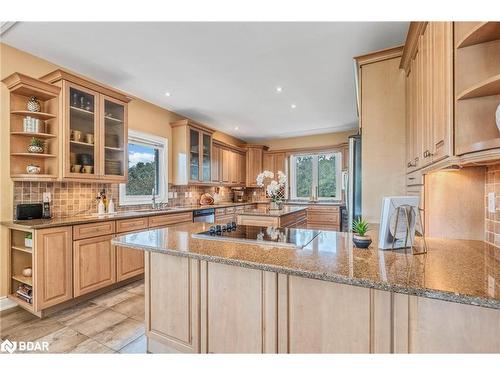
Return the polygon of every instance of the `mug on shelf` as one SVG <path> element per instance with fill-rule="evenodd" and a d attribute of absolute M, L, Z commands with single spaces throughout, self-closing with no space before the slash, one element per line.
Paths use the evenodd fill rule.
<path fill-rule="evenodd" d="M 90 144 L 94 144 L 94 135 L 89 133 L 87 133 L 85 137 L 86 141 L 86 143 Z"/>
<path fill-rule="evenodd" d="M 83 168 L 83 172 L 89 174 L 91 174 L 93 171 L 93 166 L 89 165 L 84 165 Z"/>
<path fill-rule="evenodd" d="M 71 139 L 74 141 L 80 142 L 82 137 L 82 132 L 77 130 L 71 130 Z"/>
<path fill-rule="evenodd" d="M 77 164 L 73 164 L 75 165 L 71 165 L 71 172 L 76 173 L 80 173 L 81 171 L 82 166 Z"/>

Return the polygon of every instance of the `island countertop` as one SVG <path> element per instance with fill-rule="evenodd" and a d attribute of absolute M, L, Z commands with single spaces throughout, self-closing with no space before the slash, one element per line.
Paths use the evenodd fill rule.
<path fill-rule="evenodd" d="M 269 209 L 268 207 L 257 208 L 251 209 L 253 208 L 245 208 L 243 212 L 238 212 L 238 215 L 249 216 L 259 216 L 276 217 L 280 217 L 284 216 L 298 212 L 307 210 L 307 207 L 303 206 L 284 206 L 282 209 L 276 210 Z"/>
<path fill-rule="evenodd" d="M 220 263 L 328 281 L 413 295 L 478 306 L 500 309 L 500 249 L 481 241 L 427 238 L 428 253 L 424 255 L 413 255 L 405 250 L 383 251 L 376 248 L 376 233 L 372 233 L 374 241 L 370 249 L 358 249 L 353 246 L 350 233 L 323 231 L 310 243 L 302 249 L 237 243 L 193 238 L 192 234 L 207 230 L 211 224 L 207 223 L 192 223 L 128 234 L 117 237 L 112 241 L 115 245 Z"/>

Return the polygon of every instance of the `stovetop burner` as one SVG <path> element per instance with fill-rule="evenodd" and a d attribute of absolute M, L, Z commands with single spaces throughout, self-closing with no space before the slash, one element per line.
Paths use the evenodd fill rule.
<path fill-rule="evenodd" d="M 322 232 L 315 230 L 288 228 L 278 228 L 257 226 L 237 225 L 234 221 L 226 224 L 220 224 L 211 226 L 207 231 L 193 234 L 192 238 L 227 241 L 234 242 L 259 244 L 297 248 L 303 248 Z"/>

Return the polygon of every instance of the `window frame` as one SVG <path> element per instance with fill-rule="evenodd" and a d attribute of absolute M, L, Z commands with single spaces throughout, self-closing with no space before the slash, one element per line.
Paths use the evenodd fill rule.
<path fill-rule="evenodd" d="M 338 150 L 328 150 L 330 151 L 314 152 L 309 152 L 297 153 L 290 156 L 290 197 L 292 200 L 303 201 L 308 201 L 310 197 L 297 197 L 296 180 L 296 157 L 313 156 L 312 164 L 312 182 L 311 191 L 314 192 L 319 186 L 319 170 L 318 165 L 319 156 L 327 155 L 331 155 L 335 156 L 336 178 L 336 182 L 335 197 L 317 197 L 318 201 L 342 201 L 342 188 L 341 184 L 342 178 L 342 152 Z"/>
<path fill-rule="evenodd" d="M 147 147 L 153 147 L 159 149 L 158 156 L 159 156 L 158 167 L 158 186 L 159 188 L 155 196 L 156 202 L 163 202 L 167 203 L 168 191 L 168 183 L 167 179 L 168 173 L 168 139 L 166 138 L 147 133 L 129 129 L 128 132 L 128 138 L 126 159 L 126 165 L 128 169 L 128 144 L 132 143 Z M 119 183 L 119 202 L 120 206 L 140 205 L 151 204 L 152 202 L 152 195 L 136 195 L 132 196 L 126 194 L 126 183 Z"/>

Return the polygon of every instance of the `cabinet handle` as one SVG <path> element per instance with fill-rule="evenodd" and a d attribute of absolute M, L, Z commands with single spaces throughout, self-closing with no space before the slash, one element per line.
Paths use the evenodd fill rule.
<path fill-rule="evenodd" d="M 436 147 L 440 147 L 444 146 L 444 140 L 441 140 L 435 144 Z"/>

